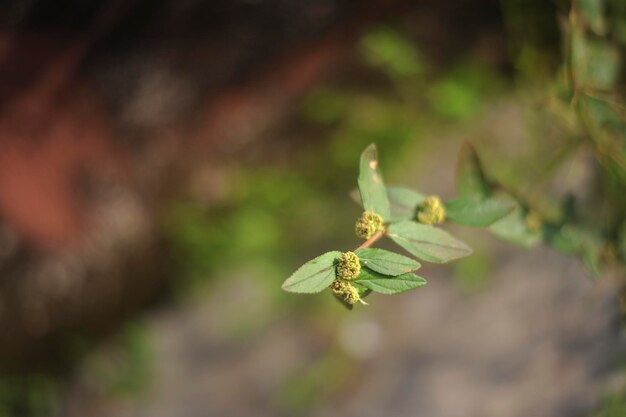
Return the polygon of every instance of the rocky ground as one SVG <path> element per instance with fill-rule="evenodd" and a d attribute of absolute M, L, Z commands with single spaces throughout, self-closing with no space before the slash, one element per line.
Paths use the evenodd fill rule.
<path fill-rule="evenodd" d="M 491 281 L 481 292 L 470 295 L 461 292 L 448 273 L 438 268 L 425 268 L 424 274 L 431 280 L 423 290 L 395 297 L 374 296 L 370 306 L 351 312 L 336 309 L 338 339 L 326 338 L 311 321 L 290 319 L 290 311 L 273 312 L 266 326 L 248 337 L 229 338 L 220 322 L 229 311 L 220 300 L 235 302 L 228 286 L 218 289 L 207 303 L 162 311 L 149 318 L 155 341 L 155 380 L 145 397 L 131 403 L 88 399 L 79 394 L 69 398 L 66 415 L 85 416 L 86 406 L 92 416 L 146 417 L 253 416 L 292 415 L 276 401 L 285 386 L 285 378 L 294 373 L 305 374 L 320 365 L 320 357 L 328 355 L 332 345 L 341 352 L 335 366 L 341 367 L 341 361 L 352 364 L 337 389 L 312 406 L 304 415 L 337 416 L 519 417 L 524 416 L 550 417 L 587 415 L 614 381 L 613 366 L 626 347 L 618 325 L 618 306 L 612 281 L 608 278 L 594 284 L 577 262 L 542 248 L 526 252 L 499 247 Z M 259 301 L 247 303 L 248 314 L 259 314 Z"/>

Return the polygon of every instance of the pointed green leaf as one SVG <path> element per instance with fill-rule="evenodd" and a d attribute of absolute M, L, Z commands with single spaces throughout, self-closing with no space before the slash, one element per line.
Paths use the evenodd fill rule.
<path fill-rule="evenodd" d="M 515 205 L 510 202 L 492 199 L 483 200 L 471 199 L 457 199 L 446 202 L 445 206 L 446 212 L 446 218 L 457 224 L 473 227 L 486 227 L 501 219 L 511 212 L 515 209 Z"/>
<path fill-rule="evenodd" d="M 583 30 L 574 30 L 572 34 L 571 50 L 572 70 L 575 73 L 577 86 L 603 90 L 612 90 L 620 80 L 621 68 L 621 56 L 619 47 L 608 42 L 600 40 L 587 36 Z"/>
<path fill-rule="evenodd" d="M 481 163 L 475 150 L 471 144 L 466 142 L 461 148 L 457 165 L 456 181 L 457 187 L 457 193 L 460 198 L 474 198 L 481 199 L 490 196 L 490 186 L 484 174 Z"/>
<path fill-rule="evenodd" d="M 390 217 L 390 209 L 386 191 L 380 171 L 378 167 L 378 155 L 376 146 L 372 143 L 362 152 L 360 160 L 360 167 L 358 181 L 358 186 L 363 206 L 365 210 L 371 211 L 381 216 L 387 221 Z"/>
<path fill-rule="evenodd" d="M 364 248 L 358 250 L 355 252 L 363 265 L 370 269 L 383 275 L 396 276 L 400 275 L 419 269 L 421 265 L 417 261 L 402 255 L 382 249 L 376 248 Z"/>
<path fill-rule="evenodd" d="M 516 209 L 509 214 L 488 227 L 488 230 L 498 237 L 511 243 L 528 248 L 538 244 L 541 240 L 541 233 L 530 230 L 526 222 L 526 212 L 516 203 Z"/>
<path fill-rule="evenodd" d="M 444 230 L 431 226 L 409 221 L 404 221 L 391 224 L 388 228 L 389 237 L 400 246 L 415 256 L 426 261 L 436 263 L 445 263 L 449 261 L 469 255 L 472 251 L 465 243 L 453 237 Z"/>
<path fill-rule="evenodd" d="M 575 3 L 579 8 L 583 18 L 594 32 L 598 35 L 605 35 L 607 26 L 605 18 L 606 6 L 606 0 L 577 0 Z"/>
<path fill-rule="evenodd" d="M 391 219 L 396 221 L 401 220 L 415 219 L 417 207 L 427 198 L 419 192 L 407 188 L 395 186 L 387 186 L 387 193 L 390 204 Z"/>
<path fill-rule="evenodd" d="M 330 251 L 304 264 L 287 279 L 282 285 L 282 289 L 288 292 L 297 293 L 316 293 L 322 291 L 332 283 L 335 278 L 335 262 L 341 256 L 341 252 L 337 251 Z"/>
<path fill-rule="evenodd" d="M 396 294 L 418 288 L 426 284 L 426 280 L 412 273 L 407 273 L 393 277 L 383 275 L 365 268 L 363 268 L 359 276 L 355 282 L 376 292 L 384 294 Z"/>
<path fill-rule="evenodd" d="M 582 244 L 580 240 L 570 234 L 567 226 L 561 227 L 549 225 L 546 229 L 545 243 L 555 250 L 568 255 L 576 254 L 582 251 Z"/>
<path fill-rule="evenodd" d="M 573 225 L 564 225 L 557 229 L 555 234 L 551 236 L 549 241 L 547 242 L 552 248 L 568 254 L 573 254 L 580 257 L 584 264 L 594 276 L 598 276 L 603 270 L 602 254 L 606 246 L 606 242 L 602 236 L 601 233 L 591 228 L 582 227 Z"/>
<path fill-rule="evenodd" d="M 386 186 L 387 194 L 390 206 L 390 214 L 389 221 L 411 220 L 410 219 L 415 219 L 417 207 L 427 198 L 422 194 L 418 192 L 404 187 L 394 186 Z M 349 197 L 358 204 L 362 206 L 361 198 L 358 189 L 354 189 L 349 192 Z"/>

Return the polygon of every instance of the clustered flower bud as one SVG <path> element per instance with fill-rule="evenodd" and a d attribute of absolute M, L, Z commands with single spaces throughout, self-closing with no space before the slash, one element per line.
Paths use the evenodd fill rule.
<path fill-rule="evenodd" d="M 529 230 L 533 232 L 539 232 L 543 226 L 543 222 L 541 216 L 536 211 L 530 210 L 525 217 L 525 222 Z"/>
<path fill-rule="evenodd" d="M 375 234 L 383 229 L 383 220 L 381 216 L 377 214 L 370 211 L 364 211 L 361 216 L 357 221 L 355 225 L 355 232 L 358 237 L 365 239 L 369 239 Z"/>
<path fill-rule="evenodd" d="M 360 301 L 362 302 L 357 288 L 348 282 L 340 279 L 336 279 L 331 285 L 331 290 L 335 295 L 340 297 L 347 303 L 352 305 Z"/>
<path fill-rule="evenodd" d="M 354 304 L 360 301 L 361 301 L 361 299 L 358 291 L 357 288 L 352 285 L 349 285 L 345 292 L 343 294 L 343 298 L 346 303 L 350 304 Z"/>
<path fill-rule="evenodd" d="M 445 208 L 442 204 L 441 200 L 436 196 L 429 196 L 421 205 L 418 211 L 417 218 L 420 223 L 431 225 L 441 224 L 445 219 Z"/>
<path fill-rule="evenodd" d="M 342 254 L 337 265 L 336 274 L 337 278 L 348 280 L 353 280 L 357 278 L 361 271 L 361 265 L 358 256 L 353 252 L 349 251 Z"/>
<path fill-rule="evenodd" d="M 343 280 L 339 279 L 335 279 L 331 285 L 330 287 L 332 291 L 335 295 L 343 295 L 343 294 L 347 289 L 350 284 L 347 282 Z"/>

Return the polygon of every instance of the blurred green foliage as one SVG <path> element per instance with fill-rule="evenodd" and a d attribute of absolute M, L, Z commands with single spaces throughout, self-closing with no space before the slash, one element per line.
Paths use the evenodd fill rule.
<path fill-rule="evenodd" d="M 60 405 L 60 387 L 57 381 L 52 377 L 44 374 L 30 373 L 29 374 L 13 375 L 4 375 L 0 377 L 0 416 L 5 417 L 28 416 L 48 416 L 53 415 L 58 412 Z"/>
<path fill-rule="evenodd" d="M 391 77 L 408 77 L 418 75 L 423 68 L 422 58 L 412 42 L 407 37 L 393 29 L 387 27 L 383 27 L 371 31 L 363 36 L 360 46 L 364 60 L 369 64 L 380 69 Z"/>
<path fill-rule="evenodd" d="M 154 363 L 151 334 L 147 325 L 140 321 L 136 320 L 125 323 L 120 331 L 111 341 L 109 345 L 89 353 L 84 360 L 85 371 L 98 385 L 101 391 L 110 397 L 123 398 L 135 397 L 143 393 L 149 388 L 152 377 L 152 368 Z"/>
<path fill-rule="evenodd" d="M 622 395 L 612 395 L 603 400 L 600 411 L 593 415 L 593 417 L 621 417 L 626 416 L 626 398 Z"/>
<path fill-rule="evenodd" d="M 493 93 L 501 88 L 501 83 L 498 77 L 488 68 L 478 62 L 469 62 L 460 64 L 434 82 L 428 91 L 429 98 L 436 113 L 446 119 L 453 120 L 466 120 L 476 116 L 484 104 L 487 93 Z"/>

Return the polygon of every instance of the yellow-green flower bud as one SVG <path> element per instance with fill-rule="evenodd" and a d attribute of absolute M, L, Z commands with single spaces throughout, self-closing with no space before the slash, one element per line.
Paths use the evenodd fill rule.
<path fill-rule="evenodd" d="M 368 211 L 364 211 L 361 216 L 357 221 L 355 225 L 355 232 L 358 237 L 365 239 L 369 239 L 375 234 L 383 229 L 383 220 L 381 216 L 375 213 Z"/>
<path fill-rule="evenodd" d="M 343 296 L 343 294 L 347 291 L 348 287 L 350 284 L 340 279 L 335 279 L 331 285 L 330 287 L 332 292 L 336 295 L 344 297 Z"/>
<path fill-rule="evenodd" d="M 543 222 L 541 216 L 536 211 L 531 210 L 527 214 L 525 218 L 525 222 L 529 230 L 533 232 L 539 232 L 543 226 Z"/>
<path fill-rule="evenodd" d="M 336 271 L 336 276 L 341 279 L 348 280 L 353 280 L 357 278 L 361 271 L 361 265 L 358 256 L 353 252 L 348 251 L 342 254 L 339 260 Z"/>
<path fill-rule="evenodd" d="M 352 305 L 360 301 L 361 301 L 361 299 L 357 288 L 350 284 L 348 284 L 348 286 L 344 292 L 343 294 L 343 298 L 345 302 Z"/>
<path fill-rule="evenodd" d="M 330 286 L 332 292 L 337 296 L 342 298 L 346 303 L 350 304 L 354 304 L 360 301 L 362 302 L 357 288 L 352 285 L 348 282 L 340 279 L 336 279 Z"/>
<path fill-rule="evenodd" d="M 418 211 L 417 218 L 420 223 L 431 225 L 441 224 L 445 219 L 445 208 L 442 203 L 438 196 L 429 196 L 420 206 Z"/>

